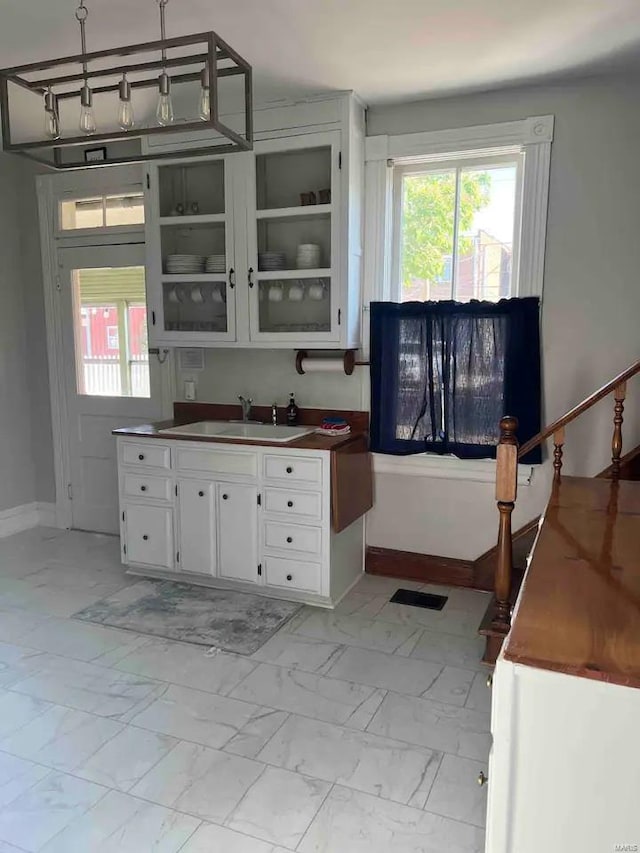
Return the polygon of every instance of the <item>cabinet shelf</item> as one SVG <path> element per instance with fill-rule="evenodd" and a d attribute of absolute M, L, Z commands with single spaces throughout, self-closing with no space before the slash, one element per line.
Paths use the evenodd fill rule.
<path fill-rule="evenodd" d="M 293 207 L 266 209 L 260 209 L 256 211 L 256 215 L 257 219 L 273 219 L 299 217 L 309 217 L 323 215 L 327 215 L 332 213 L 332 204 L 315 204 L 313 205 L 308 205 Z"/>
<path fill-rule="evenodd" d="M 219 214 L 209 214 L 166 216 L 159 217 L 159 225 L 183 226 L 205 224 L 224 224 L 227 218 L 227 214 L 221 213 Z"/>
<path fill-rule="evenodd" d="M 330 278 L 332 273 L 331 268 L 318 268 L 314 269 L 299 269 L 289 270 L 267 271 L 259 271 L 255 274 L 257 279 L 262 280 L 281 280 L 298 279 L 321 278 Z"/>
<path fill-rule="evenodd" d="M 162 281 L 166 283 L 195 283 L 218 282 L 226 282 L 227 272 L 226 271 L 216 274 L 203 273 L 187 274 L 162 274 Z"/>

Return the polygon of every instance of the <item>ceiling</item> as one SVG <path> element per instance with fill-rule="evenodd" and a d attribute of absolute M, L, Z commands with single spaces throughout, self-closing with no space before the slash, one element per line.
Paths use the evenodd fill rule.
<path fill-rule="evenodd" d="M 371 105 L 489 88 L 551 76 L 640 65 L 640 2 L 636 0 L 431 0 L 170 0 L 167 10 L 168 36 L 214 29 L 254 65 L 256 95 L 261 100 L 303 93 L 353 89 Z M 5 66 L 59 56 L 79 51 L 74 0 L 0 0 L 0 63 Z M 89 51 L 158 37 L 156 0 L 85 0 L 90 13 L 87 26 Z"/>

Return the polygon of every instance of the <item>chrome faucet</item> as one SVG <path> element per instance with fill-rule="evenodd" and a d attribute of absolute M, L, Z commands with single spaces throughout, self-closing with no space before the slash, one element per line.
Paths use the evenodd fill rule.
<path fill-rule="evenodd" d="M 243 396 L 239 396 L 238 398 L 241 404 L 242 412 L 242 422 L 248 422 L 250 417 L 251 409 L 253 401 L 252 398 L 244 398 Z"/>
<path fill-rule="evenodd" d="M 277 402 L 272 403 L 272 423 L 275 427 L 277 424 Z"/>

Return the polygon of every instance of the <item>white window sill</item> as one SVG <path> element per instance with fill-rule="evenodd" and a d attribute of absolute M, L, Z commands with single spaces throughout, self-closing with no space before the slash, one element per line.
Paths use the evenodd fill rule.
<path fill-rule="evenodd" d="M 416 454 L 408 456 L 397 456 L 373 453 L 373 473 L 427 477 L 437 479 L 461 480 L 474 482 L 495 483 L 496 475 L 496 461 L 491 459 L 471 460 L 460 459 L 454 456 L 442 456 L 435 454 Z M 518 486 L 530 486 L 533 477 L 534 465 L 518 465 Z"/>

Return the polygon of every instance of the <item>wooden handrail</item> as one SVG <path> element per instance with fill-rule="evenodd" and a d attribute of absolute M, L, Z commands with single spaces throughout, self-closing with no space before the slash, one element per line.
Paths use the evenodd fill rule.
<path fill-rule="evenodd" d="M 500 420 L 500 434 L 496 456 L 496 499 L 499 516 L 499 526 L 497 552 L 497 565 L 494 578 L 494 596 L 480 631 L 486 635 L 487 646 L 483 660 L 490 663 L 494 662 L 502 641 L 510 629 L 513 585 L 513 549 L 511 521 L 517 495 L 517 461 L 552 435 L 554 442 L 553 462 L 554 476 L 554 490 L 559 488 L 561 482 L 565 439 L 565 427 L 579 416 L 608 395 L 613 394 L 615 402 L 613 424 L 611 479 L 614 483 L 619 480 L 621 472 L 622 430 L 627 381 L 640 372 L 640 360 L 639 360 L 519 448 L 517 437 L 518 420 L 514 417 L 506 416 Z M 483 625 L 488 618 L 487 626 Z"/>
<path fill-rule="evenodd" d="M 638 361 L 588 397 L 557 420 L 521 446 L 519 450 L 520 459 L 548 438 L 575 419 L 628 380 L 640 372 L 640 361 Z"/>

